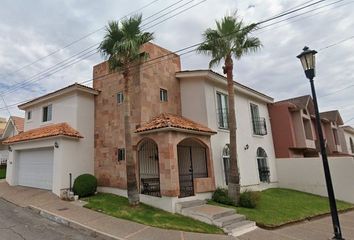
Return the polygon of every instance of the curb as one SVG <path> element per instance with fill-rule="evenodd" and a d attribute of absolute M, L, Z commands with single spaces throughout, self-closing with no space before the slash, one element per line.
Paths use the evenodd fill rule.
<path fill-rule="evenodd" d="M 84 232 L 88 235 L 94 237 L 98 237 L 102 238 L 106 240 L 124 240 L 126 239 L 122 238 L 106 233 L 100 231 L 77 222 L 64 217 L 58 215 L 46 210 L 44 210 L 35 206 L 31 205 L 27 207 L 27 208 L 47 219 L 74 229 L 76 229 Z"/>

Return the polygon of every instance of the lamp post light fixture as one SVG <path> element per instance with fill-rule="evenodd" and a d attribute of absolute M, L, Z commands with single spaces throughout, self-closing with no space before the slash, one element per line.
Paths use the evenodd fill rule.
<path fill-rule="evenodd" d="M 313 78 L 314 80 L 315 74 L 315 56 L 317 52 L 315 50 L 311 50 L 305 46 L 302 53 L 297 56 L 300 60 L 306 76 L 310 82 L 313 100 L 315 111 L 316 121 L 316 125 L 320 143 L 320 149 L 322 158 L 325 177 L 328 195 L 331 213 L 334 232 L 334 235 L 333 239 L 339 240 L 343 240 L 340 225 L 336 203 L 330 171 L 328 161 L 326 149 L 321 126 L 321 122 L 320 117 L 317 100 L 314 83 Z"/>

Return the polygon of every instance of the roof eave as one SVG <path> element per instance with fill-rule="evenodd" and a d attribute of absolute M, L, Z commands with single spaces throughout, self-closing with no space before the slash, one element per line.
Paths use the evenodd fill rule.
<path fill-rule="evenodd" d="M 210 70 L 196 70 L 194 71 L 181 71 L 176 73 L 176 78 L 204 77 L 222 84 L 227 85 L 227 82 L 225 77 L 221 75 Z M 245 94 L 246 95 L 254 97 L 258 99 L 267 103 L 274 103 L 274 99 L 271 97 L 266 95 L 246 86 L 234 81 L 234 87 L 235 91 L 238 91 Z"/>
<path fill-rule="evenodd" d="M 158 132 L 169 131 L 176 131 L 181 132 L 194 134 L 201 135 L 213 135 L 217 133 L 215 132 L 210 132 L 194 130 L 181 128 L 173 127 L 170 126 L 166 127 L 156 128 L 152 129 L 143 131 L 136 131 L 137 134 L 142 134 L 140 135 L 146 134 Z"/>
<path fill-rule="evenodd" d="M 10 143 L 3 142 L 3 145 L 12 145 L 24 143 L 30 142 L 43 140 L 47 140 L 59 138 L 66 138 L 74 140 L 78 140 L 84 137 L 82 136 L 77 137 L 65 135 L 61 134 L 62 135 L 58 135 L 43 137 L 38 138 L 23 140 L 12 142 L 8 142 Z"/>

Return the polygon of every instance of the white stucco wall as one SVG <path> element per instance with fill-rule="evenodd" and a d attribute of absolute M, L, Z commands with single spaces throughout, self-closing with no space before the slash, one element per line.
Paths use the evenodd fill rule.
<path fill-rule="evenodd" d="M 53 192 L 60 196 L 60 189 L 69 188 L 69 173 L 72 173 L 72 182 L 79 175 L 86 173 L 94 174 L 94 95 L 80 92 L 71 92 L 71 93 L 47 102 L 43 104 L 39 104 L 26 110 L 32 110 L 32 119 L 29 121 L 25 120 L 25 131 L 35 128 L 41 127 L 50 124 L 67 122 L 72 127 L 80 132 L 83 138 L 79 139 L 74 139 L 62 137 L 51 138 L 42 140 L 37 140 L 10 145 L 13 150 L 10 154 L 9 159 L 10 164 L 7 169 L 7 175 L 6 180 L 11 185 L 16 185 L 17 176 L 15 176 L 16 152 L 23 149 L 32 149 L 46 147 L 53 147 L 55 140 L 60 147 L 54 149 Z M 42 121 L 42 107 L 52 103 L 52 121 L 44 123 Z"/>
<path fill-rule="evenodd" d="M 288 188 L 311 193 L 323 196 L 328 196 L 326 188 L 323 166 L 321 158 L 301 158 L 285 159 L 276 159 L 278 175 L 278 183 L 279 187 Z M 354 203 L 354 158 L 350 157 L 330 157 L 329 162 L 333 185 L 336 198 L 348 202 Z"/>
<path fill-rule="evenodd" d="M 277 173 L 276 169 L 274 148 L 270 121 L 268 112 L 267 103 L 263 101 L 236 91 L 235 103 L 236 107 L 237 133 L 238 155 L 239 166 L 241 179 L 240 178 L 242 188 L 262 189 L 276 186 L 277 178 Z M 229 141 L 229 130 L 218 129 L 216 92 L 227 93 L 226 84 L 218 84 L 202 79 L 196 78 L 181 80 L 181 91 L 182 115 L 197 122 L 204 124 L 218 133 L 211 137 L 211 141 L 214 169 L 216 181 L 216 185 L 222 187 L 226 187 L 223 161 L 222 156 L 223 149 Z M 270 179 L 272 184 L 260 183 L 256 155 L 257 147 L 262 147 L 266 152 L 268 156 L 268 163 L 271 173 Z M 250 108 L 250 103 L 258 104 L 260 117 L 265 117 L 267 126 L 267 135 L 263 136 L 257 136 L 253 135 L 253 131 Z M 248 149 L 244 148 L 248 145 Z"/>

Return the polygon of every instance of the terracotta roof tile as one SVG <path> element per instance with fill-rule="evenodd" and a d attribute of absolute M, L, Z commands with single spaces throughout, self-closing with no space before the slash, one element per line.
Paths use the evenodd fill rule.
<path fill-rule="evenodd" d="M 19 142 L 32 140 L 50 137 L 57 136 L 65 136 L 77 138 L 83 138 L 79 132 L 71 127 L 66 123 L 58 123 L 60 124 L 55 124 L 46 126 L 44 127 L 38 128 L 23 132 L 19 134 L 9 138 L 2 142 L 5 144 L 9 144 Z"/>
<path fill-rule="evenodd" d="M 163 113 L 159 115 L 153 118 L 153 119 L 137 129 L 136 132 L 143 132 L 151 130 L 167 128 L 174 128 L 188 130 L 213 134 L 216 133 L 216 132 L 207 127 L 188 119 L 183 117 L 168 113 Z"/>
<path fill-rule="evenodd" d="M 13 121 L 16 128 L 19 133 L 23 132 L 24 130 L 24 118 L 15 116 L 11 116 L 11 118 Z"/>

